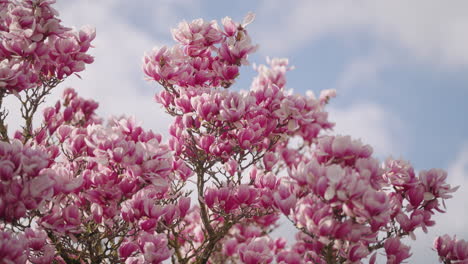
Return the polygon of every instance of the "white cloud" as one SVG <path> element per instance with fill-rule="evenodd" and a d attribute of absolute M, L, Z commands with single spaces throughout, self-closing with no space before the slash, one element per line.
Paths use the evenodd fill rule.
<path fill-rule="evenodd" d="M 83 74 L 83 80 L 75 78 L 67 80 L 66 84 L 77 88 L 78 92 L 84 96 L 96 99 L 100 104 L 100 111 L 104 117 L 112 115 L 134 115 L 138 120 L 143 121 L 143 125 L 148 128 L 154 128 L 164 133 L 168 126 L 169 120 L 166 115 L 153 100 L 155 84 L 148 85 L 143 80 L 144 76 L 141 70 L 141 61 L 144 53 L 160 42 L 157 38 L 137 27 L 125 18 L 113 12 L 113 6 L 116 2 L 109 1 L 95 2 L 90 6 L 89 2 L 80 1 L 70 5 L 65 5 L 60 11 L 66 23 L 75 25 L 90 24 L 96 27 L 97 35 L 94 44 L 93 54 L 95 58 L 95 62 L 89 66 Z"/>
<path fill-rule="evenodd" d="M 349 2 L 339 1 L 295 1 L 291 4 L 287 5 L 282 1 L 264 1 L 263 6 L 260 7 L 258 16 L 261 24 L 257 26 L 270 26 L 269 30 L 256 30 L 260 32 L 257 37 L 263 43 L 262 47 L 267 53 L 286 52 L 293 50 L 301 46 L 326 34 L 346 30 L 346 27 L 352 28 L 356 24 L 362 24 L 363 18 L 359 16 L 357 11 L 352 11 L 358 7 Z M 263 21 L 262 17 L 274 18 L 275 23 L 271 24 L 269 20 Z M 254 23 L 253 28 L 257 27 Z M 280 39 L 285 41 L 278 41 Z"/>
<path fill-rule="evenodd" d="M 336 123 L 334 130 L 334 134 L 350 135 L 354 138 L 360 138 L 364 143 L 372 146 L 376 155 L 380 158 L 385 158 L 390 155 L 398 157 L 404 153 L 405 139 L 402 135 L 403 127 L 402 121 L 392 113 L 387 111 L 380 105 L 372 103 L 359 103 L 343 108 L 329 107 L 330 116 L 330 120 Z"/>
<path fill-rule="evenodd" d="M 144 81 L 144 75 L 141 69 L 142 58 L 145 51 L 149 51 L 154 46 L 161 43 L 165 37 L 147 32 L 138 27 L 127 18 L 115 12 L 118 1 L 71 1 L 66 3 L 62 2 L 56 7 L 60 13 L 60 17 L 66 26 L 74 26 L 78 28 L 84 25 L 91 25 L 95 27 L 97 32 L 96 38 L 93 43 L 95 47 L 91 52 L 95 58 L 95 62 L 87 67 L 85 71 L 80 73 L 82 80 L 72 75 L 54 91 L 47 99 L 47 103 L 41 107 L 52 105 L 61 95 L 65 87 L 74 87 L 80 96 L 93 99 L 99 102 L 100 106 L 98 111 L 100 115 L 106 118 L 113 115 L 118 116 L 124 114 L 128 116 L 135 116 L 138 121 L 142 121 L 144 127 L 153 129 L 166 136 L 170 121 L 170 117 L 154 102 L 153 95 L 158 88 L 154 82 L 150 84 Z M 8 120 L 11 132 L 19 126 L 20 116 L 17 102 L 10 96 L 6 103 L 7 108 L 12 109 Z M 161 25 L 165 22 L 160 20 L 160 26 L 165 27 L 168 33 L 170 29 L 168 24 Z M 176 10 L 167 8 L 168 15 Z M 42 111 L 38 110 L 38 117 Z"/>
<path fill-rule="evenodd" d="M 437 226 L 440 231 L 441 232 L 453 234 L 458 234 L 463 238 L 468 239 L 468 229 L 466 229 L 466 225 L 468 222 L 468 210 L 466 210 L 466 201 L 468 197 L 468 144 L 464 144 L 453 163 L 448 167 L 448 181 L 453 186 L 461 186 L 454 195 L 454 198 L 447 201 L 447 213 L 437 218 L 438 225 Z"/>
<path fill-rule="evenodd" d="M 371 36 L 379 47 L 392 48 L 401 48 L 416 58 L 430 61 L 436 64 L 459 65 L 468 65 L 468 35 L 465 31 L 468 27 L 468 17 L 465 12 L 468 8 L 468 2 L 461 0 L 448 1 L 426 0 L 407 1 L 403 0 L 385 1 L 362 0 L 358 1 L 329 1 L 309 0 L 295 1 L 288 5 L 281 1 L 270 1 L 265 1 L 259 12 L 259 17 L 273 17 L 276 22 L 264 21 L 262 25 L 270 25 L 275 30 L 259 30 L 261 42 L 269 44 L 264 46 L 268 53 L 284 53 L 304 46 L 314 40 L 327 35 L 337 35 L 351 38 L 357 36 L 357 33 L 366 33 L 365 36 Z M 278 41 L 279 38 L 288 41 Z"/>
<path fill-rule="evenodd" d="M 385 54 L 377 53 L 373 53 L 362 57 L 358 57 L 352 60 L 346 65 L 344 69 L 341 73 L 337 78 L 334 89 L 341 92 L 354 88 L 360 87 L 364 85 L 371 85 L 377 87 L 382 85 L 379 77 L 379 73 L 383 70 L 389 65 L 391 60 Z"/>

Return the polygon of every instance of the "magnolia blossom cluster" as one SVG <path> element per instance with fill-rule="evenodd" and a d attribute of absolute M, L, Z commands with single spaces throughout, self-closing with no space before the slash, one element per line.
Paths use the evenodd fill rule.
<path fill-rule="evenodd" d="M 290 94 L 280 83 L 281 75 L 285 74 L 287 67 L 287 61 L 280 61 L 275 60 L 270 63 L 272 71 L 259 71 L 258 84 L 262 81 L 266 83 L 265 85 L 253 85 L 251 90 L 247 92 L 239 92 L 227 90 L 200 88 L 180 88 L 176 97 L 169 91 L 162 91 L 157 98 L 166 108 L 176 116 L 174 122 L 171 126 L 169 131 L 172 137 L 169 142 L 171 148 L 178 155 L 196 159 L 202 156 L 212 160 L 222 160 L 227 162 L 231 174 L 237 171 L 239 160 L 233 159 L 237 153 L 258 153 L 270 149 L 285 136 L 300 135 L 310 141 L 314 140 L 322 129 L 329 129 L 332 125 L 327 119 L 327 113 L 323 111 L 324 101 L 315 99 L 312 95 L 308 98 Z M 270 76 L 271 72 L 277 72 L 277 76 Z"/>
<path fill-rule="evenodd" d="M 445 182 L 447 176 L 444 171 L 435 169 L 420 172 L 417 178 L 410 163 L 400 160 L 388 159 L 382 166 L 372 156 L 372 148 L 346 136 L 325 136 L 320 138 L 312 150 L 310 158 L 296 152 L 296 157 L 287 162 L 289 176 L 293 181 L 291 187 L 293 195 L 299 200 L 292 208 L 285 213 L 306 236 L 300 237 L 300 242 L 308 247 L 309 251 L 304 252 L 304 257 L 317 263 L 323 261 L 323 252 L 329 252 L 336 259 L 342 258 L 355 262 L 369 256 L 373 250 L 384 247 L 389 263 L 399 263 L 410 256 L 408 247 L 400 245 L 399 238 L 408 235 L 414 237 L 414 231 L 419 228 L 427 232 L 427 228 L 435 224 L 431 217 L 437 212 L 442 212 L 441 200 L 451 198 L 450 194 L 456 190 Z"/>
<path fill-rule="evenodd" d="M 67 139 L 74 127 L 86 128 L 87 127 L 94 124 L 101 124 L 102 120 L 95 113 L 95 111 L 98 107 L 98 103 L 93 100 L 87 100 L 80 97 L 77 94 L 72 88 L 66 88 L 63 93 L 62 102 L 58 102 L 52 107 L 46 107 L 43 111 L 43 126 L 35 130 L 35 135 L 34 140 L 36 144 L 48 146 L 47 145 L 51 145 L 50 138 L 55 135 L 59 142 L 62 143 Z M 24 138 L 20 130 L 14 136 L 19 139 L 24 140 Z M 81 140 L 85 140 L 83 136 Z"/>
<path fill-rule="evenodd" d="M 170 183 L 176 183 L 180 175 L 189 173 L 173 159 L 167 146 L 161 143 L 161 136 L 150 131 L 145 131 L 131 119 L 123 118 L 115 119 L 105 126 L 99 123 L 93 112 L 95 108 L 93 103 L 80 98 L 71 90 L 65 90 L 63 106 L 67 106 L 62 112 L 56 111 L 54 115 L 46 116 L 53 119 L 45 123 L 54 125 L 63 120 L 62 124 L 57 128 L 55 133 L 67 162 L 58 162 L 51 168 L 61 175 L 59 178 L 62 194 L 67 195 L 51 202 L 51 211 L 39 221 L 43 226 L 60 234 L 81 234 L 84 228 L 95 225 L 94 232 L 103 233 L 111 231 L 115 232 L 113 239 L 120 240 L 119 259 L 125 260 L 129 263 L 159 263 L 170 256 L 165 236 L 156 232 L 164 226 L 175 225 L 178 219 L 184 217 L 190 207 L 190 199 L 174 192 Z"/>
<path fill-rule="evenodd" d="M 47 242 L 48 238 L 46 232 L 43 230 L 30 228 L 26 228 L 24 232 L 20 233 L 16 232 L 16 233 L 4 230 L 0 231 L 0 257 L 1 263 L 30 263 L 45 264 L 52 263 L 55 257 L 56 251 L 53 245 L 52 245 Z"/>
<path fill-rule="evenodd" d="M 213 259 L 218 261 L 220 263 L 232 262 L 233 263 L 272 263 L 276 258 L 278 263 L 281 263 L 281 259 L 285 257 L 288 253 L 284 250 L 287 242 L 282 238 L 273 238 L 268 235 L 270 229 L 277 224 L 280 215 L 276 213 L 259 217 L 255 217 L 237 224 L 232 228 L 224 240 L 222 250 L 214 254 Z"/>
<path fill-rule="evenodd" d="M 191 173 L 180 161 L 174 160 L 168 147 L 162 143 L 160 135 L 143 129 L 130 118 L 115 118 L 106 125 L 96 116 L 97 102 L 79 97 L 73 89 L 66 89 L 60 102 L 44 110 L 43 123 L 35 132 L 34 141 L 24 144 L 20 141 L 25 140 L 19 132 L 11 142 L 0 142 L 1 171 L 0 210 L 1 227 L 5 237 L 0 244 L 0 257 L 14 263 L 51 263 L 52 259 L 60 263 L 67 263 L 75 259 L 87 259 L 93 262 L 102 259 L 132 263 L 160 263 L 171 256 L 166 235 L 160 232 L 165 228 L 178 225 L 190 209 L 190 198 L 182 195 L 173 185 L 189 177 Z M 26 237 L 34 242 L 10 245 L 6 239 L 14 240 Z M 3 246 L 6 253 L 3 258 Z"/>
<path fill-rule="evenodd" d="M 165 58 L 146 56 L 144 62 L 145 74 L 162 84 L 165 89 L 157 95 L 156 99 L 176 118 L 170 129 L 171 138 L 169 144 L 176 154 L 197 159 L 200 155 L 212 159 L 227 161 L 234 155 L 241 152 L 259 152 L 270 148 L 284 136 L 300 135 L 311 142 L 322 129 L 327 129 L 332 127 L 323 108 L 330 97 L 334 96 L 334 92 L 324 92 L 318 101 L 313 95 L 302 97 L 285 90 L 285 74 L 290 68 L 287 60 L 274 59 L 268 61 L 269 67 L 262 65 L 257 68 L 259 75 L 255 78 L 250 91 L 240 92 L 219 88 L 219 83 L 213 81 L 203 85 L 174 83 L 171 78 L 182 80 L 180 76 L 159 75 L 155 78 L 155 73 L 147 70 L 149 66 L 158 65 L 172 70 L 179 69 L 167 62 L 175 60 L 180 56 L 186 60 L 194 60 L 203 55 L 211 56 L 210 48 L 213 43 L 222 42 L 220 50 L 231 42 L 235 45 L 246 38 L 250 44 L 245 26 L 246 22 L 241 25 L 233 22 L 228 18 L 223 19 L 224 31 L 220 32 L 215 22 L 207 23 L 197 19 L 190 24 L 183 22 L 173 32 L 174 38 L 185 46 L 185 52 Z M 249 52 L 240 52 L 244 56 L 235 60 L 246 61 Z M 191 76 L 205 72 L 199 69 L 192 69 L 193 73 L 186 75 Z M 216 67 L 207 66 L 206 72 L 215 74 Z M 236 171 L 234 162 L 240 163 L 234 159 L 229 164 Z M 215 59 L 230 63 L 235 63 L 226 59 Z M 236 53 L 236 46 L 227 50 Z M 191 65 L 185 61 L 182 65 Z M 248 16 L 245 21 L 253 19 Z M 181 48 L 177 44 L 174 49 Z"/>
<path fill-rule="evenodd" d="M 46 200 L 51 198 L 53 194 L 53 182 L 54 174 L 43 170 L 51 164 L 52 158 L 48 154 L 37 148 L 22 144 L 19 140 L 14 140 L 10 143 L 0 141 L 0 219 L 10 222 L 21 218 L 27 215 L 27 211 L 40 208 Z"/>
<path fill-rule="evenodd" d="M 11 232 L 5 231 L 0 231 L 0 258 L 2 259 L 2 263 L 26 263 L 27 259 L 27 254 L 25 254 L 25 249 L 27 246 L 27 244 L 23 234 L 18 235 Z"/>
<path fill-rule="evenodd" d="M 86 64 L 93 63 L 93 57 L 86 53 L 91 46 L 91 42 L 95 37 L 95 30 L 87 27 L 77 31 L 64 27 L 60 22 L 57 11 L 51 6 L 55 1 L 47 0 L 34 1 L 30 0 L 23 1 L 11 0 L 0 1 L 0 89 L 10 93 L 20 92 L 25 89 L 31 88 L 54 78 L 60 80 L 70 75 L 84 70 Z"/>
<path fill-rule="evenodd" d="M 144 57 L 144 71 L 147 76 L 153 80 L 165 85 L 176 85 L 180 87 L 217 87 L 221 86 L 228 87 L 233 83 L 235 79 L 239 74 L 239 66 L 247 63 L 247 56 L 256 50 L 256 46 L 251 44 L 251 39 L 245 28 L 253 19 L 253 14 L 249 14 L 244 20 L 242 24 L 236 23 L 232 19 L 227 17 L 222 20 L 222 28 L 220 28 L 216 21 L 207 22 L 201 19 L 194 20 L 190 23 L 185 21 L 180 23 L 178 27 L 172 31 L 173 38 L 179 43 L 169 48 L 165 46 L 155 49 Z"/>
<path fill-rule="evenodd" d="M 468 242 L 464 240 L 459 240 L 455 237 L 451 237 L 446 235 L 435 238 L 437 239 L 434 242 L 434 247 L 440 257 L 440 260 L 444 263 L 454 263 L 452 264 L 458 263 L 462 264 L 463 263 L 468 263 Z"/>

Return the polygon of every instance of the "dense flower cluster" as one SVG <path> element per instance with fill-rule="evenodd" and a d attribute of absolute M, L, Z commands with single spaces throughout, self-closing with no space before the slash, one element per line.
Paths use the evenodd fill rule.
<path fill-rule="evenodd" d="M 46 200 L 51 198 L 53 194 L 53 180 L 55 175 L 45 170 L 51 163 L 51 157 L 42 151 L 23 144 L 18 140 L 14 140 L 9 143 L 0 141 L 0 219 L 10 222 L 26 216 L 28 210 L 34 210 L 40 208 Z"/>
<path fill-rule="evenodd" d="M 451 197 L 450 193 L 456 190 L 445 183 L 446 175 L 444 171 L 435 169 L 420 172 L 419 177 L 415 176 L 413 168 L 406 161 L 389 159 L 381 167 L 378 161 L 371 157 L 372 148 L 346 136 L 325 136 L 320 138 L 312 153 L 311 157 L 297 156 L 295 162 L 288 164 L 289 175 L 294 181 L 294 194 L 299 199 L 292 214 L 286 213 L 307 236 L 302 238 L 311 246 L 311 251 L 306 252 L 306 257 L 320 264 L 321 254 L 325 251 L 333 252 L 338 257 L 356 261 L 366 258 L 372 251 L 368 249 L 385 247 L 389 263 L 399 263 L 410 256 L 408 247 L 399 244 L 399 237 L 407 235 L 414 236 L 414 230 L 420 228 L 427 232 L 427 227 L 436 224 L 431 218 L 436 211 L 442 212 L 440 207 L 442 200 Z M 379 235 L 383 230 L 387 236 L 382 239 Z"/>
<path fill-rule="evenodd" d="M 121 117 L 105 121 L 96 115 L 98 102 L 81 98 L 71 87 L 64 90 L 62 99 L 53 106 L 44 109 L 42 122 L 34 128 L 32 121 L 35 112 L 45 96 L 64 78 L 83 69 L 93 59 L 87 53 L 95 31 L 86 29 L 76 32 L 62 26 L 49 0 L 27 1 L 0 0 L 0 99 L 13 93 L 20 99 L 25 126 L 10 139 L 0 102 L 0 263 L 98 263 L 157 264 L 169 261 L 173 263 L 274 263 L 289 264 L 312 263 L 361 263 L 365 259 L 375 264 L 378 252 L 385 254 L 388 264 L 401 263 L 411 256 L 410 248 L 401 242 L 401 238 L 414 235 L 415 230 L 434 226 L 433 214 L 444 211 L 443 203 L 456 189 L 446 183 L 447 173 L 438 169 L 416 172 L 408 162 L 389 158 L 382 164 L 372 156 L 372 148 L 348 136 L 333 136 L 326 134 L 333 126 L 324 107 L 336 92 L 324 90 L 317 99 L 311 91 L 307 96 L 297 95 L 286 89 L 286 74 L 291 68 L 286 59 L 268 59 L 267 64 L 254 67 L 258 73 L 247 92 L 229 89 L 239 75 L 239 66 L 248 64 L 248 55 L 256 50 L 245 27 L 254 19 L 250 13 L 241 24 L 224 17 L 221 28 L 215 21 L 207 22 L 200 19 L 181 23 L 172 33 L 178 45 L 158 48 L 144 57 L 143 69 L 146 75 L 164 88 L 155 98 L 174 118 L 169 130 L 170 139 L 164 144 L 161 135 L 142 128 L 133 118 Z M 444 236 L 436 239 L 435 248 L 444 263 L 466 263 L 468 248 L 466 241 Z M 274 237 L 271 232 L 278 227 L 280 217 L 287 218 L 297 230 L 296 241 L 288 246 L 285 238 Z"/>
<path fill-rule="evenodd" d="M 167 246 L 167 239 L 154 231 L 162 225 L 170 225 L 185 214 L 190 206 L 190 200 L 184 197 L 178 198 L 171 190 L 171 182 L 176 182 L 173 166 L 174 162 L 167 146 L 161 144 L 161 136 L 150 131 L 145 131 L 131 119 L 122 118 L 113 120 L 106 126 L 94 122 L 93 103 L 79 98 L 72 90 L 66 90 L 64 104 L 69 105 L 62 113 L 56 112 L 57 120 L 69 120 L 57 128 L 56 133 L 67 162 L 56 162 L 52 169 L 60 173 L 61 190 L 66 196 L 52 201 L 52 208 L 48 215 L 38 220 L 43 226 L 60 234 L 82 233 L 84 228 L 95 225 L 98 233 L 118 230 L 115 239 L 126 240 L 125 248 L 120 249 L 120 258 L 128 259 L 128 263 L 159 263 L 170 255 Z M 132 243 L 123 233 L 132 232 Z M 71 118 L 63 118 L 70 112 Z M 172 205 L 173 201 L 178 201 L 177 206 Z M 162 244 L 167 251 L 163 252 Z M 135 243 L 139 247 L 130 246 Z M 46 122 L 51 125 L 56 122 Z M 158 249 L 158 254 L 152 251 Z M 159 254 L 165 254 L 163 259 Z"/>
<path fill-rule="evenodd" d="M 190 199 L 174 192 L 170 183 L 176 183 L 181 174 L 186 175 L 191 174 L 181 165 L 174 161 L 168 147 L 161 143 L 161 136 L 150 131 L 143 130 L 133 119 L 126 118 L 114 119 L 104 126 L 94 112 L 97 108 L 96 102 L 79 97 L 73 89 L 65 89 L 62 101 L 51 107 L 45 109 L 43 125 L 35 131 L 34 141 L 23 145 L 20 140 L 25 140 L 19 132 L 11 142 L 0 142 L 1 171 L 0 206 L 0 219 L 6 223 L 2 228 L 23 228 L 24 224 L 15 221 L 25 217 L 29 219 L 27 225 L 33 224 L 37 226 L 34 231 L 28 227 L 20 234 L 33 242 L 23 244 L 17 243 L 14 247 L 19 253 L 10 253 L 4 259 L 23 264 L 26 259 L 14 260 L 18 256 L 27 256 L 34 263 L 50 263 L 57 246 L 67 246 L 69 251 L 59 255 L 55 260 L 60 262 L 75 258 L 81 254 L 88 254 L 91 260 L 94 256 L 82 249 L 90 246 L 97 247 L 102 243 L 114 239 L 123 245 L 119 255 L 111 256 L 109 252 L 104 251 L 100 253 L 116 261 L 128 259 L 128 263 L 159 263 L 171 255 L 165 236 L 156 232 L 163 225 L 170 225 L 185 216 L 190 207 Z M 80 237 L 88 235 L 90 240 L 72 241 Z M 10 239 L 16 239 L 10 232 L 5 231 L 4 235 Z M 137 247 L 129 246 L 129 243 L 136 243 Z M 152 251 L 158 249 L 159 254 Z"/>
<path fill-rule="evenodd" d="M 327 121 L 327 113 L 323 111 L 324 101 L 317 100 L 312 96 L 306 98 L 291 94 L 284 89 L 278 76 L 284 74 L 287 69 L 287 61 L 274 60 L 270 62 L 271 71 L 265 70 L 266 66 L 261 66 L 258 76 L 249 92 L 239 92 L 227 90 L 200 88 L 180 88 L 176 97 L 171 91 L 163 90 L 156 99 L 176 115 L 175 121 L 170 128 L 171 137 L 169 144 L 176 154 L 189 158 L 203 156 L 209 159 L 227 161 L 235 154 L 241 152 L 253 152 L 258 153 L 270 149 L 284 136 L 299 135 L 310 141 L 314 140 L 322 129 L 328 129 L 333 125 Z M 228 164 L 233 165 L 235 160 Z"/>
<path fill-rule="evenodd" d="M 251 44 L 251 39 L 245 28 L 253 19 L 253 13 L 246 17 L 242 24 L 236 23 L 227 17 L 222 20 L 223 28 L 220 28 L 216 21 L 207 22 L 200 19 L 195 20 L 190 23 L 186 22 L 181 22 L 177 28 L 172 31 L 173 38 L 179 43 L 171 48 L 165 46 L 155 49 L 144 57 L 144 71 L 150 78 L 164 85 L 176 85 L 180 87 L 215 87 L 222 86 L 227 87 L 231 85 L 239 74 L 239 66 L 247 63 L 247 56 L 256 50 L 256 46 Z"/>
<path fill-rule="evenodd" d="M 27 259 L 26 249 L 27 245 L 26 241 L 23 234 L 17 235 L 7 231 L 0 231 L 0 259 L 2 259 L 2 263 L 26 263 Z"/>
<path fill-rule="evenodd" d="M 93 57 L 87 53 L 95 36 L 95 29 L 85 28 L 77 31 L 61 26 L 57 11 L 51 5 L 56 1 L 46 0 L 35 1 L 31 0 L 22 1 L 10 0 L 0 1 L 0 90 L 5 90 L 9 93 L 13 93 L 37 86 L 43 82 L 55 78 L 60 80 L 70 75 L 85 70 L 85 64 L 93 63 Z"/>
<path fill-rule="evenodd" d="M 468 242 L 464 240 L 459 240 L 455 237 L 451 238 L 449 235 L 445 235 L 436 238 L 434 242 L 434 247 L 440 257 L 440 260 L 446 263 L 459 263 L 463 264 L 468 262 Z"/>
<path fill-rule="evenodd" d="M 54 260 L 56 250 L 52 245 L 47 243 L 47 235 L 45 231 L 31 228 L 27 228 L 23 233 L 13 233 L 9 231 L 0 231 L 0 257 L 1 263 L 26 263 L 49 264 Z"/>

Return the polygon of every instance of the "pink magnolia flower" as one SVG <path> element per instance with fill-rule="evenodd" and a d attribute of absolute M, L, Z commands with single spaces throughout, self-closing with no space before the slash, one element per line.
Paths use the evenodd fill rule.
<path fill-rule="evenodd" d="M 195 56 L 204 51 L 205 48 L 221 41 L 222 37 L 217 24 L 216 21 L 206 22 L 201 19 L 197 19 L 189 23 L 185 21 L 180 23 L 177 28 L 172 30 L 172 33 L 175 40 L 182 44 L 186 46 L 187 55 L 191 56 Z"/>
<path fill-rule="evenodd" d="M 368 256 L 370 252 L 369 251 L 367 246 L 363 244 L 356 244 L 352 246 L 351 246 L 348 253 L 349 254 L 348 259 L 349 261 L 354 262 L 360 261 L 362 259 Z"/>
<path fill-rule="evenodd" d="M 407 189 L 417 183 L 415 174 L 413 169 L 409 163 L 405 161 L 401 160 L 395 160 L 388 158 L 385 163 L 385 168 L 386 172 L 383 176 L 388 182 L 398 188 L 402 188 Z"/>
<path fill-rule="evenodd" d="M 144 257 L 145 263 L 159 264 L 170 257 L 172 253 L 167 246 L 167 239 L 165 235 L 161 234 L 153 234 L 144 232 L 140 235 L 138 239 L 138 244 L 142 253 Z"/>
<path fill-rule="evenodd" d="M 448 184 L 445 181 L 447 177 L 447 173 L 445 171 L 438 169 L 432 169 L 428 171 L 421 171 L 419 175 L 420 180 L 425 189 L 425 200 L 429 200 L 435 198 L 439 198 L 447 199 L 452 197 L 451 193 L 457 190 L 458 186 L 453 188 Z"/>
<path fill-rule="evenodd" d="M 434 247 L 437 252 L 441 258 L 445 258 L 451 254 L 454 244 L 454 239 L 453 239 L 448 235 L 444 235 L 436 238 L 434 242 Z"/>
<path fill-rule="evenodd" d="M 224 34 L 226 34 L 226 36 L 230 37 L 234 36 L 237 31 L 238 25 L 238 23 L 234 22 L 230 17 L 226 17 L 221 20 L 221 21 L 224 28 Z"/>
<path fill-rule="evenodd" d="M 261 238 L 255 238 L 246 243 L 239 246 L 239 254 L 240 258 L 243 262 L 247 264 L 266 263 L 270 263 L 273 261 L 273 257 L 271 253 L 270 242 L 267 238 L 263 237 Z"/>
<path fill-rule="evenodd" d="M 190 208 L 191 198 L 189 197 L 181 197 L 178 202 L 178 210 L 180 217 L 185 217 Z"/>
<path fill-rule="evenodd" d="M 280 185 L 277 192 L 274 193 L 274 198 L 276 206 L 286 215 L 290 215 L 289 214 L 291 210 L 296 204 L 296 198 L 294 194 L 291 194 L 287 186 L 281 185 Z"/>
<path fill-rule="evenodd" d="M 253 102 L 253 98 L 249 96 L 243 96 L 237 93 L 229 93 L 223 99 L 221 103 L 220 116 L 223 120 L 234 123 L 243 117 L 247 110 L 252 107 Z"/>
<path fill-rule="evenodd" d="M 277 158 L 275 154 L 271 152 L 266 152 L 263 158 L 263 164 L 266 171 L 270 171 L 277 162 Z"/>
<path fill-rule="evenodd" d="M 46 264 L 51 263 L 55 256 L 55 249 L 52 245 L 47 242 L 47 238 L 48 238 L 47 234 L 44 230 L 32 229 L 29 228 L 25 230 L 25 235 L 28 242 L 28 246 L 30 250 L 29 257 L 29 261 L 33 263 Z"/>
<path fill-rule="evenodd" d="M 232 176 L 234 176 L 237 171 L 238 173 L 238 167 L 239 165 L 236 160 L 232 159 L 229 160 L 229 161 L 224 164 L 225 169 L 228 174 Z"/>
<path fill-rule="evenodd" d="M 278 264 L 299 264 L 303 263 L 301 257 L 298 253 L 291 251 L 282 251 L 277 255 L 276 260 Z"/>
<path fill-rule="evenodd" d="M 331 137 L 327 136 L 320 139 L 318 145 L 318 149 L 317 153 L 319 162 L 325 163 L 330 161 L 333 162 L 343 163 L 347 165 L 353 164 L 359 158 L 369 158 L 372 153 L 372 148 L 368 145 L 363 145 L 361 141 L 357 140 L 352 140 L 350 136 L 343 136 Z"/>
<path fill-rule="evenodd" d="M 227 239 L 223 244 L 223 254 L 227 255 L 228 256 L 233 256 L 236 252 L 237 254 L 237 249 L 238 243 L 237 239 Z"/>
<path fill-rule="evenodd" d="M 403 261 L 411 256 L 410 251 L 410 247 L 405 245 L 401 243 L 399 238 L 392 237 L 394 238 L 388 238 L 384 244 L 385 251 L 387 256 L 387 263 L 392 264 L 398 264 L 403 262 Z"/>
<path fill-rule="evenodd" d="M 23 235 L 18 235 L 5 231 L 0 231 L 0 258 L 3 263 L 26 263 L 28 252 L 27 248 L 28 246 L 27 241 Z"/>
<path fill-rule="evenodd" d="M 32 74 L 28 73 L 27 70 L 29 66 L 27 63 L 16 59 L 4 59 L 0 61 L 0 90 L 14 91 L 18 92 L 32 87 L 38 82 L 38 78 Z"/>
<path fill-rule="evenodd" d="M 139 246 L 134 242 L 129 241 L 129 242 L 123 242 L 119 248 L 119 256 L 124 259 L 126 259 L 139 249 Z"/>

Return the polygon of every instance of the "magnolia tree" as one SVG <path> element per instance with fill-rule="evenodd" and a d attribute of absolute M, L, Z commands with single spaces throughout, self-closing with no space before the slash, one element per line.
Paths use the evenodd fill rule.
<path fill-rule="evenodd" d="M 9 110 L 2 108 L 0 117 L 0 263 L 255 263 L 376 263 L 377 254 L 385 255 L 388 263 L 400 263 L 411 256 L 410 249 L 400 241 L 405 237 L 413 237 L 417 228 L 425 231 L 435 223 L 432 215 L 443 212 L 443 203 L 456 189 L 446 183 L 447 174 L 441 169 L 422 170 L 417 174 L 408 162 L 390 158 L 381 163 L 372 156 L 372 148 L 347 136 L 332 136 L 326 133 L 334 126 L 327 118 L 326 105 L 335 92 L 325 91 L 317 98 L 311 93 L 304 97 L 286 90 L 285 73 L 292 68 L 285 59 L 273 59 L 255 68 L 258 73 L 248 91 L 240 92 L 229 89 L 238 77 L 240 66 L 248 64 L 248 55 L 257 50 L 245 28 L 254 18 L 249 14 L 241 24 L 225 17 L 221 22 L 197 20 L 181 23 L 172 32 L 176 46 L 156 48 L 144 56 L 143 69 L 147 77 L 162 86 L 155 99 L 173 118 L 167 143 L 155 132 L 145 130 L 132 119 L 123 117 L 105 121 L 95 114 L 98 104 L 94 101 L 81 98 L 72 88 L 65 89 L 61 100 L 38 116 L 37 110 L 48 94 L 69 76 L 83 70 L 94 59 L 87 53 L 95 36 L 94 30 L 87 28 L 76 31 L 62 25 L 50 0 L 0 0 L 0 104 L 6 96 L 15 96 L 21 103 L 22 128 L 14 133 L 9 131 L 5 119 Z M 436 239 L 434 247 L 443 263 L 468 263 L 468 243 L 445 235 Z M 285 239 L 270 236 L 282 215 L 296 228 L 295 242 L 288 244 Z"/>

